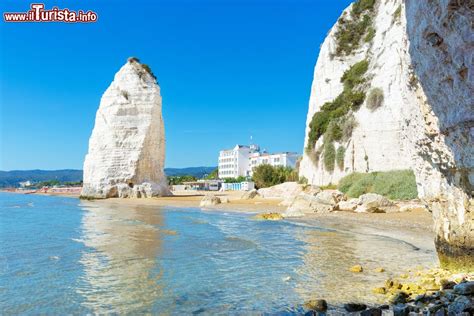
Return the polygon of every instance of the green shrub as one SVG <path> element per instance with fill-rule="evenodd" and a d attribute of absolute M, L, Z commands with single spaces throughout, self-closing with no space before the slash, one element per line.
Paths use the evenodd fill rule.
<path fill-rule="evenodd" d="M 336 162 L 338 166 L 339 169 L 342 170 L 344 169 L 344 164 L 345 152 L 345 148 L 342 146 L 341 146 L 337 149 L 336 154 Z"/>
<path fill-rule="evenodd" d="M 365 59 L 353 65 L 347 70 L 346 70 L 341 78 L 341 83 L 345 84 L 344 85 L 344 89 L 347 90 L 353 89 L 356 86 L 364 82 L 365 81 L 364 76 L 368 69 L 369 63 L 367 59 Z"/>
<path fill-rule="evenodd" d="M 324 146 L 323 157 L 324 166 L 326 170 L 330 172 L 334 171 L 336 155 L 335 145 L 331 142 L 326 142 Z"/>
<path fill-rule="evenodd" d="M 258 166 L 254 168 L 253 173 L 253 180 L 257 188 L 263 188 L 268 187 L 289 181 L 298 181 L 298 176 L 297 171 L 289 167 L 285 167 L 279 166 L 276 167 L 268 164 L 264 164 Z"/>
<path fill-rule="evenodd" d="M 313 148 L 315 143 L 319 138 L 321 136 L 325 133 L 330 120 L 330 112 L 325 111 L 321 111 L 314 114 L 309 126 L 310 127 L 308 145 L 309 148 Z"/>
<path fill-rule="evenodd" d="M 347 194 L 347 193 L 353 184 L 359 181 L 364 175 L 363 173 L 352 173 L 346 176 L 341 179 L 340 180 L 338 184 L 338 189 L 342 192 Z"/>
<path fill-rule="evenodd" d="M 358 181 L 354 183 L 347 192 L 348 197 L 358 197 L 363 194 L 371 192 L 374 192 L 373 187 L 373 183 L 375 180 L 376 173 L 367 173 L 369 174 L 365 174 L 365 176 L 361 177 Z"/>
<path fill-rule="evenodd" d="M 329 124 L 326 131 L 324 135 L 324 140 L 327 142 L 337 141 L 341 140 L 342 136 L 342 130 L 338 123 L 334 120 L 332 120 Z"/>
<path fill-rule="evenodd" d="M 353 65 L 345 72 L 341 78 L 341 81 L 344 85 L 344 91 L 331 102 L 326 102 L 319 111 L 314 114 L 309 125 L 310 129 L 308 136 L 308 148 L 312 149 L 319 138 L 326 133 L 331 122 L 348 114 L 352 110 L 358 110 L 360 106 L 364 101 L 366 96 L 364 91 L 353 90 L 359 85 L 365 82 L 364 76 L 368 69 L 369 64 L 368 60 L 363 60 Z M 334 140 L 340 140 L 343 135 L 341 127 L 337 126 L 338 130 L 332 130 L 327 136 L 335 136 Z"/>
<path fill-rule="evenodd" d="M 363 12 L 367 10 L 372 11 L 374 8 L 375 2 L 377 1 L 373 0 L 359 0 L 354 3 L 352 8 L 351 15 L 356 18 L 360 16 Z"/>
<path fill-rule="evenodd" d="M 306 177 L 302 176 L 300 178 L 299 176 L 298 184 L 307 185 L 308 183 L 308 179 Z"/>
<path fill-rule="evenodd" d="M 243 176 L 239 176 L 235 178 L 225 178 L 224 181 L 226 183 L 239 183 L 243 182 L 248 181 L 247 178 L 248 177 Z"/>
<path fill-rule="evenodd" d="M 345 193 L 350 197 L 356 198 L 365 193 L 376 193 L 395 200 L 404 200 L 415 199 L 418 195 L 415 176 L 412 170 L 394 170 L 396 171 L 364 173 L 353 173 L 343 178 L 339 181 L 338 188 L 340 191 Z"/>
<path fill-rule="evenodd" d="M 307 148 L 307 154 L 310 159 L 315 166 L 318 166 L 319 164 L 320 157 L 322 152 L 322 148 L 320 147 L 316 149 L 312 148 Z"/>
<path fill-rule="evenodd" d="M 414 199 L 418 197 L 416 182 L 416 178 L 412 170 L 400 170 L 398 171 L 382 172 L 378 173 L 374 182 L 374 192 L 385 196 L 391 199 L 398 200 L 405 200 Z"/>
<path fill-rule="evenodd" d="M 352 115 L 348 115 L 342 119 L 342 139 L 343 141 L 347 141 L 352 135 L 353 130 L 357 127 L 357 122 L 354 116 L 354 115 L 350 114 Z"/>
<path fill-rule="evenodd" d="M 376 31 L 372 26 L 370 27 L 369 27 L 366 35 L 364 39 L 365 43 L 366 41 L 367 43 L 372 41 L 375 36 L 376 32 Z"/>
<path fill-rule="evenodd" d="M 384 94 L 382 89 L 378 88 L 373 88 L 370 92 L 367 98 L 367 103 L 366 101 L 367 108 L 373 111 L 380 107 L 382 105 L 384 98 Z"/>
<path fill-rule="evenodd" d="M 214 180 L 219 178 L 218 175 L 218 168 L 215 168 L 214 170 L 205 177 L 205 179 L 210 180 Z"/>
<path fill-rule="evenodd" d="M 335 34 L 337 47 L 336 48 L 336 56 L 349 55 L 359 47 L 361 40 L 367 32 L 372 23 L 372 17 L 374 9 L 375 0 L 359 0 L 354 3 L 351 10 L 351 19 L 340 18 L 338 22 L 338 28 Z"/>
<path fill-rule="evenodd" d="M 180 185 L 184 183 L 185 182 L 195 181 L 198 179 L 194 176 L 190 175 L 183 175 L 179 176 L 168 176 L 167 178 L 169 186 L 170 185 Z"/>

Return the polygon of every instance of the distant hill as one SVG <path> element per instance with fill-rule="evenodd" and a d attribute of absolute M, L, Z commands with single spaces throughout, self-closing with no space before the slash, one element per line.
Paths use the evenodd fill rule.
<path fill-rule="evenodd" d="M 189 167 L 187 168 L 165 168 L 164 170 L 166 175 L 169 176 L 191 175 L 197 178 L 201 178 L 210 173 L 218 167 Z"/>
<path fill-rule="evenodd" d="M 39 182 L 53 180 L 57 180 L 61 182 L 74 182 L 81 181 L 83 177 L 83 170 L 65 169 L 63 170 L 22 170 L 0 171 L 0 187 L 15 187 L 19 186 L 19 182 L 26 181 Z M 191 175 L 200 178 L 212 172 L 216 167 L 190 167 L 186 168 L 165 168 L 165 174 L 169 176 Z"/>
<path fill-rule="evenodd" d="M 18 182 L 26 181 L 39 182 L 53 180 L 57 180 L 61 182 L 74 182 L 81 181 L 83 176 L 82 170 L 64 169 L 66 170 L 22 170 L 4 171 L 0 171 L 0 187 L 15 187 L 19 186 Z"/>

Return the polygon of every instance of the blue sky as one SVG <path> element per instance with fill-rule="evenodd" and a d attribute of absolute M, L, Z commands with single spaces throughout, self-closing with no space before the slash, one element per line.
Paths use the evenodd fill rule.
<path fill-rule="evenodd" d="M 161 86 L 167 143 L 166 167 L 207 166 L 217 165 L 217 156 L 220 149 L 231 147 L 237 143 L 248 143 L 250 136 L 262 147 L 270 151 L 302 151 L 306 116 L 314 65 L 322 42 L 328 31 L 351 0 L 335 0 L 186 1 L 127 1 L 76 1 L 45 1 L 46 8 L 56 6 L 73 10 L 93 10 L 99 14 L 99 22 L 90 24 L 34 23 L 0 23 L 0 170 L 81 168 L 101 96 L 113 79 L 114 75 L 130 56 L 136 56 L 149 65 L 157 76 Z M 29 1 L 5 0 L 0 3 L 1 12 L 26 11 L 29 7 Z"/>

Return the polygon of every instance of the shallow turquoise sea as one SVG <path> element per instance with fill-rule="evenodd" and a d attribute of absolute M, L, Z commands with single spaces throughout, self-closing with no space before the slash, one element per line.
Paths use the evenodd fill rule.
<path fill-rule="evenodd" d="M 325 298 L 334 306 L 349 301 L 376 301 L 371 293 L 371 285 L 381 282 L 390 275 L 369 273 L 355 274 L 349 272 L 348 267 L 360 263 L 369 269 L 381 266 L 396 274 L 402 267 L 419 265 L 433 260 L 433 253 L 419 250 L 408 244 L 379 236 L 354 234 L 321 228 L 302 222 L 253 220 L 251 214 L 213 212 L 194 209 L 114 206 L 68 198 L 0 193 L 0 309 L 2 315 L 21 314 L 46 314 L 53 315 L 98 313 L 184 315 L 262 315 L 290 315 L 303 313 L 302 303 L 311 298 Z"/>

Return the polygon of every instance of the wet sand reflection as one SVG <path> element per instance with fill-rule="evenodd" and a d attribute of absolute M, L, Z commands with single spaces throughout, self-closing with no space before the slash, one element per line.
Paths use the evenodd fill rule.
<path fill-rule="evenodd" d="M 393 239 L 371 235 L 347 233 L 336 231 L 327 231 L 314 229 L 296 233 L 296 238 L 304 242 L 306 251 L 302 256 L 303 264 L 295 269 L 301 283 L 294 288 L 304 301 L 317 298 L 325 298 L 333 304 L 340 304 L 350 302 L 355 299 L 370 303 L 380 303 L 384 298 L 372 294 L 372 288 L 382 285 L 387 278 L 400 274 L 409 268 L 418 266 L 431 261 L 433 253 L 414 249 L 412 245 Z M 359 264 L 365 269 L 362 273 L 354 273 L 349 271 L 350 267 Z M 373 271 L 378 267 L 383 267 L 387 272 L 381 273 Z"/>
<path fill-rule="evenodd" d="M 156 259 L 162 250 L 162 241 L 159 226 L 163 225 L 164 217 L 160 211 L 135 207 L 127 207 L 99 205 L 89 202 L 83 202 L 82 207 L 85 211 L 82 223 L 83 243 L 92 250 L 84 252 L 80 261 L 84 268 L 83 284 L 76 291 L 84 298 L 83 305 L 96 313 L 114 312 L 125 313 L 132 311 L 150 312 L 155 301 L 163 295 L 163 285 L 159 283 L 163 272 Z"/>

